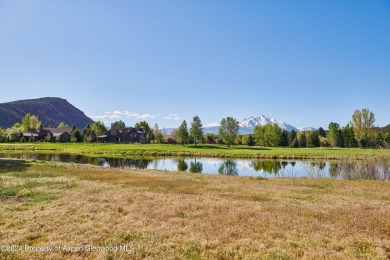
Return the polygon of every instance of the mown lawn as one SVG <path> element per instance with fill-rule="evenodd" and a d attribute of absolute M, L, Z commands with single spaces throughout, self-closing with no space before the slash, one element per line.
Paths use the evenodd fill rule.
<path fill-rule="evenodd" d="M 143 258 L 158 259 L 294 259 L 298 258 L 313 259 L 385 259 L 390 257 L 390 183 L 379 181 L 351 181 L 328 179 L 289 178 L 267 179 L 257 178 L 134 170 L 104 169 L 99 167 L 49 162 L 38 163 L 20 160 L 0 160 L 0 245 L 60 246 L 106 246 L 127 245 L 135 250 L 128 252 L 69 252 L 65 250 L 57 252 L 42 252 L 22 251 L 18 252 L 0 251 L 0 259 L 40 259 L 44 258 L 57 259 L 139 259 Z"/>
<path fill-rule="evenodd" d="M 214 157 L 249 158 L 289 158 L 294 159 L 325 158 L 329 159 L 348 158 L 352 157 L 359 158 L 363 158 L 379 156 L 388 156 L 390 159 L 390 150 L 368 149 L 313 148 L 273 148 L 259 147 L 237 146 L 228 147 L 220 145 L 197 145 L 199 146 L 189 145 L 185 146 L 179 145 L 170 145 L 148 144 L 144 145 L 128 144 L 96 144 L 74 143 L 35 143 L 31 144 L 0 144 L 0 152 L 17 151 L 21 151 L 26 152 L 30 151 L 51 152 L 74 153 L 94 155 L 117 156 L 191 156 Z"/>

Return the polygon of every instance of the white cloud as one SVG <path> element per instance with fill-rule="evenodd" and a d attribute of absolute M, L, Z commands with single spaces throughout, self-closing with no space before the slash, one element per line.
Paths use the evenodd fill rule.
<path fill-rule="evenodd" d="M 113 115 L 106 114 L 104 115 L 97 115 L 95 116 L 91 115 L 89 116 L 90 118 L 95 120 L 108 119 L 121 119 L 121 116 L 113 114 Z"/>
<path fill-rule="evenodd" d="M 127 111 L 123 111 L 115 110 L 113 113 L 107 111 L 103 113 L 105 114 L 103 115 L 93 115 L 89 116 L 90 118 L 95 120 L 110 119 L 114 119 L 116 120 L 124 118 L 128 118 L 145 119 L 153 118 L 156 116 L 149 114 L 140 114 Z"/>
<path fill-rule="evenodd" d="M 181 118 L 179 115 L 175 114 L 168 114 L 168 115 L 164 117 L 164 119 L 173 120 L 180 120 Z"/>
<path fill-rule="evenodd" d="M 143 115 L 139 115 L 135 118 L 141 119 L 142 118 L 143 119 L 152 118 L 156 117 L 154 115 L 146 114 L 141 114 Z"/>

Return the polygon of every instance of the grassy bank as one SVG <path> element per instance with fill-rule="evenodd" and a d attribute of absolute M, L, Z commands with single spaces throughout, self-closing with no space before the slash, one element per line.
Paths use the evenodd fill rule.
<path fill-rule="evenodd" d="M 68 143 L 34 143 L 32 144 L 0 144 L 0 151 L 6 152 L 15 151 L 28 152 L 32 151 L 39 152 L 48 152 L 71 153 L 94 155 L 115 156 L 186 156 L 209 157 L 242 158 L 272 158 L 295 159 L 320 159 L 359 158 L 382 156 L 390 157 L 390 150 L 366 149 L 350 149 L 328 148 L 265 148 L 259 147 L 237 146 L 228 147 L 219 145 L 200 145 L 196 146 L 190 145 L 185 146 L 177 145 L 155 145 L 149 144 L 145 145 L 125 144 L 100 144 Z"/>
<path fill-rule="evenodd" d="M 0 159 L 0 245 L 60 246 L 106 246 L 129 245 L 130 252 L 70 252 L 63 249 L 58 252 L 42 252 L 22 251 L 18 252 L 0 251 L 0 259 L 49 258 L 53 259 L 144 258 L 172 259 L 177 258 L 198 259 L 202 258 L 219 259 L 245 258 L 260 259 L 293 259 L 297 258 L 318 259 L 384 259 L 390 257 L 390 224 L 388 220 L 390 213 L 390 183 L 378 181 L 351 181 L 320 179 L 268 179 L 180 173 L 171 173 L 151 171 L 106 169 L 95 167 L 47 162 L 43 163 Z"/>

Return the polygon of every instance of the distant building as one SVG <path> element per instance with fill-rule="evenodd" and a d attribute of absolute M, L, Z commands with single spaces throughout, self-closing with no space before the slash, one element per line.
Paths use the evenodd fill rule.
<path fill-rule="evenodd" d="M 65 142 L 70 142 L 71 140 L 71 136 L 72 132 L 75 128 L 76 127 L 70 128 L 59 128 L 45 127 L 41 127 L 39 133 L 38 131 L 34 129 L 30 129 L 26 131 L 21 134 L 21 138 L 25 138 L 23 139 L 28 142 L 44 141 L 48 139 L 48 135 L 50 135 L 50 141 Z"/>
<path fill-rule="evenodd" d="M 113 124 L 112 123 L 111 129 L 102 135 L 96 137 L 97 142 L 112 143 L 139 143 L 143 144 L 146 143 L 145 130 L 141 128 L 129 127 L 122 128 L 118 128 Z"/>
<path fill-rule="evenodd" d="M 42 129 L 39 133 L 39 140 L 43 141 L 46 140 L 48 135 L 50 134 L 52 140 L 59 142 L 70 142 L 71 140 L 71 135 L 74 128 L 42 128 Z"/>
<path fill-rule="evenodd" d="M 39 140 L 39 134 L 37 130 L 35 129 L 29 129 L 28 131 L 24 132 L 20 135 L 22 135 L 21 137 L 26 141 L 34 142 Z"/>

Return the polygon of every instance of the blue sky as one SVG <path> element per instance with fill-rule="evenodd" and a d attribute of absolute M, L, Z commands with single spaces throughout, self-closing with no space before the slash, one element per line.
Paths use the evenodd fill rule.
<path fill-rule="evenodd" d="M 204 125 L 219 122 L 223 117 L 232 116 L 239 120 L 251 116 L 266 115 L 289 123 L 297 127 L 326 127 L 332 120 L 344 126 L 350 119 L 355 109 L 368 108 L 376 114 L 376 123 L 381 126 L 390 124 L 390 1 L 303 1 L 215 1 L 0 1 L 0 102 L 49 96 L 64 98 L 93 118 L 108 123 L 121 119 L 129 125 L 144 119 L 153 124 L 157 122 L 160 127 L 177 127 L 183 119 L 190 121 L 194 115 L 199 115 Z"/>

